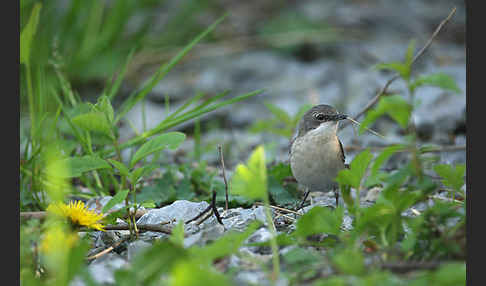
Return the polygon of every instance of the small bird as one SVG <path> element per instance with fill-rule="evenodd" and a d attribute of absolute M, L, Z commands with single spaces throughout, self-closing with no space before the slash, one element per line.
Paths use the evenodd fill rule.
<path fill-rule="evenodd" d="M 299 209 L 303 207 L 305 201 L 310 191 L 318 191 L 325 192 L 334 191 L 336 200 L 336 207 L 338 206 L 339 194 L 337 190 L 338 185 L 335 179 L 339 171 L 346 167 L 345 162 L 345 157 L 342 144 L 337 136 L 338 122 L 347 118 L 347 115 L 339 114 L 335 108 L 329 105 L 321 104 L 313 107 L 305 113 L 298 125 L 297 136 L 291 141 L 290 152 L 290 164 L 293 175 L 299 184 L 305 186 L 306 190 L 304 197 L 300 205 Z"/>

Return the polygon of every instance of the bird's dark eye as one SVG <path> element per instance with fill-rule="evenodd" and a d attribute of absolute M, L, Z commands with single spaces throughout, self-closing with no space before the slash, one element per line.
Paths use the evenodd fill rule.
<path fill-rule="evenodd" d="M 315 113 L 315 118 L 320 121 L 324 120 L 325 119 L 325 115 L 321 113 L 317 113 L 316 115 Z"/>

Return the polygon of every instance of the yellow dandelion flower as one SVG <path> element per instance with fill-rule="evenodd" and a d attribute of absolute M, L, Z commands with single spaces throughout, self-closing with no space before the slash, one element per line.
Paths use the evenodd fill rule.
<path fill-rule="evenodd" d="M 99 214 L 91 210 L 87 209 L 82 201 L 77 201 L 75 202 L 71 201 L 68 205 L 61 203 L 51 204 L 47 209 L 47 211 L 69 219 L 73 225 L 78 226 L 83 226 L 99 230 L 104 231 L 104 226 L 99 221 L 103 218 L 103 214 Z"/>
<path fill-rule="evenodd" d="M 44 253 L 52 253 L 61 250 L 58 248 L 67 249 L 71 249 L 78 240 L 78 236 L 73 233 L 65 233 L 61 228 L 57 227 L 49 230 L 46 234 L 42 240 L 40 244 L 39 250 Z"/>

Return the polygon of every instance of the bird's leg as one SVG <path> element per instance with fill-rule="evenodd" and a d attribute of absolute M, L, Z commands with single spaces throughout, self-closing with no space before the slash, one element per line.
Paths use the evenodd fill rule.
<path fill-rule="evenodd" d="M 303 199 L 299 207 L 296 211 L 297 211 L 303 208 L 303 206 L 310 192 L 309 188 L 306 188 L 306 191 Z"/>
<path fill-rule="evenodd" d="M 334 192 L 336 203 L 336 208 L 337 208 L 339 204 L 338 205 L 339 201 L 339 192 L 337 188 L 336 189 L 335 187 Z"/>

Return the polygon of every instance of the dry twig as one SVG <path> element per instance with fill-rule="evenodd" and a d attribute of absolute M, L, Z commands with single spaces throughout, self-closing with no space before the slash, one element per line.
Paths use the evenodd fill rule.
<path fill-rule="evenodd" d="M 131 236 L 127 235 L 116 242 L 111 246 L 100 252 L 94 255 L 87 257 L 86 256 L 86 260 L 93 260 L 101 257 L 108 253 L 117 247 L 122 243 L 129 239 L 130 237 Z"/>
<path fill-rule="evenodd" d="M 226 177 L 225 170 L 224 159 L 221 145 L 218 145 L 218 149 L 221 161 L 222 170 L 223 178 L 225 185 L 225 210 L 228 210 L 228 185 Z"/>
<path fill-rule="evenodd" d="M 425 52 L 429 47 L 434 39 L 443 27 L 452 17 L 456 13 L 456 8 L 454 7 L 449 14 L 438 26 L 426 43 L 422 48 L 414 57 L 411 64 L 412 66 Z M 385 95 L 389 86 L 397 79 L 401 77 L 397 74 L 387 81 L 385 85 L 371 101 L 353 118 L 357 119 L 360 117 L 375 105 L 383 95 Z M 341 130 L 351 123 L 347 121 L 340 125 Z"/>

